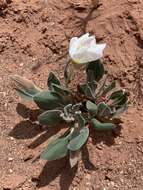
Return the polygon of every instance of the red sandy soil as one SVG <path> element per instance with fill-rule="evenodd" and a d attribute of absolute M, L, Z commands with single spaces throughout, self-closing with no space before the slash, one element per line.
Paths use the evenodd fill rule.
<path fill-rule="evenodd" d="M 143 123 L 142 101 L 143 95 L 142 91 L 143 63 L 143 0 L 100 0 L 97 9 L 93 10 L 90 0 L 38 0 L 0 0 L 0 105 L 0 190 L 32 190 L 36 189 L 43 190 L 126 190 L 143 190 Z M 63 80 L 63 69 L 66 63 L 68 46 L 70 38 L 74 36 L 78 36 L 86 32 L 89 32 L 95 35 L 98 42 L 106 42 L 107 46 L 104 56 L 105 65 L 108 70 L 111 77 L 117 79 L 121 86 L 130 92 L 131 105 L 128 111 L 121 118 L 121 129 L 115 132 L 101 133 L 92 132 L 92 135 L 87 144 L 83 149 L 83 159 L 76 167 L 71 170 L 67 158 L 58 161 L 48 162 L 39 159 L 40 154 L 54 135 L 62 131 L 59 127 L 46 129 L 41 127 L 36 123 L 29 120 L 28 115 L 33 112 L 27 108 L 35 109 L 35 106 L 24 102 L 17 97 L 12 89 L 9 76 L 12 74 L 19 74 L 35 81 L 35 83 L 41 87 L 46 88 L 46 80 L 49 72 L 53 71 Z"/>

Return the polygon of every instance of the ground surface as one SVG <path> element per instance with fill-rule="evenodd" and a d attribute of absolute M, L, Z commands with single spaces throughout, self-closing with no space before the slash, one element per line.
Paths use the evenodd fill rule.
<path fill-rule="evenodd" d="M 91 6 L 90 1 L 82 0 L 32 0 L 12 1 L 0 0 L 0 104 L 0 186 L 0 190 L 4 189 L 31 190 L 35 189 L 44 190 L 81 190 L 79 189 L 88 190 L 143 190 L 143 132 L 142 91 L 143 61 L 142 57 L 143 53 L 143 0 L 103 0 L 99 1 L 99 7 L 89 14 Z M 94 134 L 83 151 L 83 162 L 79 163 L 78 167 L 71 170 L 67 159 L 63 159 L 58 161 L 48 163 L 39 159 L 39 155 L 46 146 L 52 135 L 54 135 L 59 131 L 58 127 L 47 131 L 28 119 L 29 108 L 34 109 L 34 105 L 26 104 L 17 98 L 12 90 L 9 76 L 12 74 L 19 74 L 35 81 L 35 83 L 41 87 L 46 87 L 46 81 L 48 74 L 52 69 L 62 80 L 63 77 L 62 72 L 66 61 L 69 38 L 88 32 L 95 35 L 98 41 L 107 43 L 107 47 L 105 51 L 104 58 L 108 70 L 111 76 L 117 79 L 122 87 L 130 91 L 131 106 L 126 114 L 122 116 L 121 130 L 114 134 L 110 132 L 106 134 Z M 93 144 L 91 143 L 92 138 Z"/>

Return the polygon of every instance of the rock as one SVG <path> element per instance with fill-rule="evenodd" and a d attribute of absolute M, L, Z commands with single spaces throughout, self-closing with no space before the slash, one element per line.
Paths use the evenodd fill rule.
<path fill-rule="evenodd" d="M 26 177 L 24 176 L 13 174 L 14 175 L 10 175 L 5 178 L 2 183 L 3 189 L 8 189 L 13 190 L 22 186 L 26 180 Z"/>

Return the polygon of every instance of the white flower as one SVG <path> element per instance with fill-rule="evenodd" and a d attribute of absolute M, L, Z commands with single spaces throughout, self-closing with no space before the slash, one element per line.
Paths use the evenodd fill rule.
<path fill-rule="evenodd" d="M 73 37 L 70 41 L 69 50 L 69 54 L 73 62 L 78 64 L 82 64 L 87 63 L 93 61 L 95 61 L 99 59 L 103 56 L 103 51 L 106 46 L 106 44 L 96 44 L 96 41 L 95 36 L 89 36 L 89 33 L 87 33 L 78 38 L 79 37 Z"/>

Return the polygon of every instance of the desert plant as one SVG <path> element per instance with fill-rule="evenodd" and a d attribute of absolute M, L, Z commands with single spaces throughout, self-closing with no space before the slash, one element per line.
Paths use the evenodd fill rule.
<path fill-rule="evenodd" d="M 100 58 L 102 57 L 104 48 L 105 48 L 106 44 L 97 45 L 94 37 L 92 35 L 90 38 L 88 33 L 79 38 L 76 37 L 71 40 L 69 53 L 71 58 L 71 61 L 65 70 L 65 82 L 63 86 L 61 82 L 52 72 L 49 74 L 47 82 L 48 88 L 47 90 L 43 90 L 37 87 L 35 84 L 28 80 L 17 75 L 12 76 L 12 78 L 15 83 L 15 90 L 17 91 L 18 95 L 25 99 L 30 100 L 35 102 L 42 112 L 38 117 L 39 124 L 50 126 L 48 125 L 57 125 L 62 122 L 67 123 L 68 128 L 65 134 L 49 143 L 47 149 L 42 153 L 41 157 L 49 161 L 59 159 L 69 155 L 71 167 L 77 165 L 79 152 L 82 147 L 86 142 L 89 136 L 89 127 L 93 127 L 94 129 L 100 131 L 113 130 L 117 127 L 113 122 L 113 118 L 117 117 L 123 112 L 127 109 L 128 101 L 128 95 L 124 90 L 116 88 L 116 82 L 114 81 L 108 82 L 108 74 L 106 70 L 105 72 L 104 66 Z M 78 89 L 74 90 L 68 87 L 71 79 L 72 73 L 74 68 L 80 68 L 80 66 L 84 66 L 86 73 L 86 83 L 82 84 L 77 84 L 77 88 Z"/>

